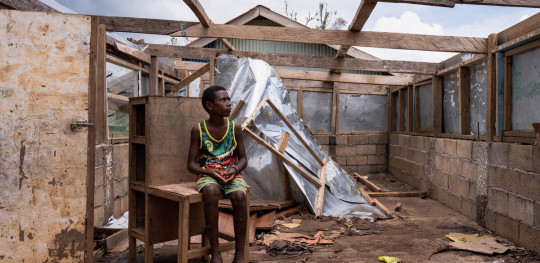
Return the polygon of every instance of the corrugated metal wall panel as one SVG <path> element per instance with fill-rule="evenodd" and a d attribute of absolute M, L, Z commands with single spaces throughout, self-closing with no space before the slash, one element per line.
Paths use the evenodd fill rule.
<path fill-rule="evenodd" d="M 238 51 L 243 51 L 288 54 L 308 55 L 319 56 L 330 56 L 332 57 L 336 55 L 337 51 L 325 45 L 320 44 L 300 43 L 289 42 L 269 41 L 238 39 L 228 39 Z M 343 73 L 376 75 L 382 75 L 385 73 L 356 70 L 343 70 Z M 308 70 L 308 69 L 313 70 L 327 71 L 329 69 L 320 69 L 300 67 L 278 67 L 281 68 L 286 68 Z M 221 42 L 215 41 L 214 47 L 220 49 L 226 49 Z"/>

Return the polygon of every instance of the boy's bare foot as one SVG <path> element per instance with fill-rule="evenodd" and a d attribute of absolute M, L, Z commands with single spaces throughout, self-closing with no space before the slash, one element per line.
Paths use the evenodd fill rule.
<path fill-rule="evenodd" d="M 239 256 L 241 255 L 235 255 L 235 256 L 232 262 L 235 263 L 243 263 L 244 261 L 243 255 Z"/>
<path fill-rule="evenodd" d="M 211 253 L 210 263 L 222 263 L 221 253 L 219 252 L 215 253 Z"/>

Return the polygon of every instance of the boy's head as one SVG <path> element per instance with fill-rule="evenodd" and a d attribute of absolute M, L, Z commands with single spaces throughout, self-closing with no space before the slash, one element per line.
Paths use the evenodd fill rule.
<path fill-rule="evenodd" d="M 216 97 L 215 93 L 221 90 L 227 91 L 226 90 L 224 87 L 215 85 L 216 86 L 211 86 L 205 89 L 202 96 L 202 105 L 206 112 L 210 113 L 209 109 L 207 107 L 207 102 L 208 102 L 214 103 L 214 100 Z"/>

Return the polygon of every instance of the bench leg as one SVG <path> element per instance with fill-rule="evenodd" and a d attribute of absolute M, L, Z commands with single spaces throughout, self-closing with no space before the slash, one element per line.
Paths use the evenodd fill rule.
<path fill-rule="evenodd" d="M 129 236 L 129 262 L 131 263 L 135 263 L 136 261 L 136 238 L 132 236 Z"/>
<path fill-rule="evenodd" d="M 184 198 L 179 201 L 178 234 L 178 257 L 177 262 L 182 263 L 188 263 L 188 257 L 189 235 L 189 210 L 190 206 L 189 199 Z"/>
<path fill-rule="evenodd" d="M 146 243 L 145 246 L 144 251 L 145 263 L 153 263 L 153 244 Z"/>

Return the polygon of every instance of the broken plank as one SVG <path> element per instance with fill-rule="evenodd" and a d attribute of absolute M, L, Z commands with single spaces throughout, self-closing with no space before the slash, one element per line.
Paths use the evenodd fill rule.
<path fill-rule="evenodd" d="M 359 181 L 365 185 L 371 190 L 377 192 L 381 192 L 382 190 L 382 189 L 378 187 L 378 186 L 371 182 L 367 179 L 363 177 L 357 173 L 354 173 L 354 175 Z"/>
<path fill-rule="evenodd" d="M 402 202 L 398 202 L 394 207 L 394 211 L 400 211 L 402 207 Z"/>
<path fill-rule="evenodd" d="M 236 116 L 242 107 L 244 106 L 245 102 L 243 100 L 239 100 L 237 104 L 234 108 L 233 110 L 230 114 L 228 118 L 229 120 L 233 120 Z"/>
<path fill-rule="evenodd" d="M 418 191 L 414 191 L 416 192 L 373 192 L 367 193 L 372 197 L 416 197 L 420 196 L 421 197 L 426 195 L 426 192 Z"/>
<path fill-rule="evenodd" d="M 276 213 L 275 218 L 287 217 L 294 214 L 298 213 L 300 211 L 300 207 L 299 206 L 295 206 L 297 207 L 290 208 L 286 210 Z"/>
<path fill-rule="evenodd" d="M 375 203 L 376 205 L 387 217 L 392 218 L 394 217 L 393 213 L 385 206 L 378 200 L 375 199 Z"/>
<path fill-rule="evenodd" d="M 257 217 L 255 225 L 256 230 L 257 229 L 270 230 L 272 229 L 274 225 L 274 221 L 276 213 L 277 212 L 273 211 L 272 212 L 265 214 L 261 216 Z"/>
<path fill-rule="evenodd" d="M 278 151 L 281 153 L 284 153 L 290 136 L 291 135 L 287 132 L 285 132 L 279 143 Z"/>
<path fill-rule="evenodd" d="M 193 81 L 204 74 L 205 73 L 210 69 L 210 63 L 206 64 L 201 68 L 190 75 L 184 79 L 183 79 L 178 83 L 171 87 L 170 89 L 172 92 L 176 92 L 180 90 L 183 87 L 188 85 Z"/>
<path fill-rule="evenodd" d="M 300 173 L 303 177 L 309 181 L 318 188 L 321 187 L 321 183 L 311 175 L 283 154 L 281 153 L 271 145 L 248 128 L 245 128 L 244 131 L 258 142 L 268 149 L 284 162 L 289 165 L 295 170 Z"/>
<path fill-rule="evenodd" d="M 316 198 L 315 209 L 315 216 L 319 216 L 322 214 L 324 202 L 324 197 L 326 178 L 326 174 L 327 158 L 325 158 L 323 162 L 323 166 L 321 168 L 319 172 L 319 175 L 321 186 L 318 191 Z"/>
<path fill-rule="evenodd" d="M 362 195 L 370 205 L 375 206 L 376 204 L 374 199 L 362 188 L 358 188 L 358 189 L 361 193 Z"/>

